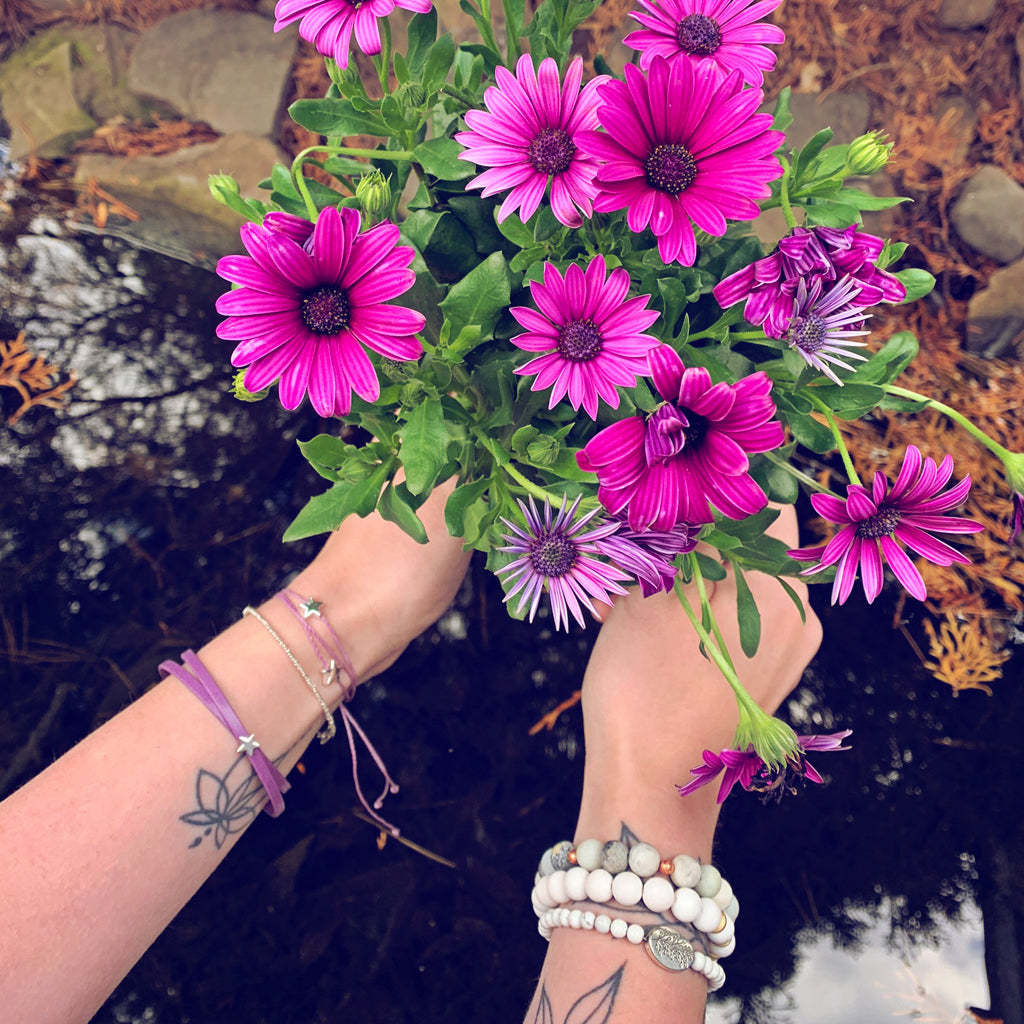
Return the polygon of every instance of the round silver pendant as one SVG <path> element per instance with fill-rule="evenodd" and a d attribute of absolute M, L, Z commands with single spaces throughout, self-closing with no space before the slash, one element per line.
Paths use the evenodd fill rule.
<path fill-rule="evenodd" d="M 667 926 L 655 926 L 646 936 L 646 948 L 652 959 L 665 969 L 675 972 L 688 970 L 694 961 L 694 950 L 691 944 L 678 932 Z"/>

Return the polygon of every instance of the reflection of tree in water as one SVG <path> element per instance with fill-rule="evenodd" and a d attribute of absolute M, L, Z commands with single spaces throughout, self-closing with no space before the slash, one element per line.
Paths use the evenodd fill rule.
<path fill-rule="evenodd" d="M 826 642 L 793 709 L 795 722 L 810 715 L 816 732 L 851 726 L 853 749 L 820 765 L 832 777 L 828 787 L 807 786 L 799 798 L 761 809 L 727 807 L 718 853 L 732 874 L 746 879 L 745 906 L 756 905 L 756 916 L 743 915 L 743 959 L 734 961 L 729 976 L 731 993 L 748 992 L 741 1019 L 756 1022 L 778 1019 L 771 998 L 757 993 L 767 976 L 783 980 L 791 975 L 799 956 L 793 937 L 803 928 L 829 936 L 837 947 L 857 951 L 870 920 L 889 926 L 888 946 L 897 953 L 935 944 L 945 921 L 959 921 L 966 902 L 975 901 L 984 913 L 986 958 L 993 1010 L 1009 1024 L 1022 1022 L 1020 933 L 1024 923 L 1024 886 L 1018 869 L 1024 862 L 1024 838 L 1017 785 L 1024 763 L 1019 741 L 1023 695 L 1011 660 L 991 699 L 973 690 L 958 697 L 923 671 L 911 649 L 892 627 L 892 603 L 873 609 L 854 599 L 842 609 L 829 609 L 827 587 L 814 592 L 825 626 Z M 911 631 L 919 632 L 915 609 L 906 605 Z"/>

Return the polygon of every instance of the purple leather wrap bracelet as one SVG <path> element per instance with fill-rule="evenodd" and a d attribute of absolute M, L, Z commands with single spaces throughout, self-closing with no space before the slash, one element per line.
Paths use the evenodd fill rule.
<path fill-rule="evenodd" d="M 192 650 L 185 650 L 182 655 L 182 665 L 172 661 L 165 661 L 158 666 L 161 677 L 172 675 L 190 690 L 199 700 L 224 726 L 238 742 L 237 752 L 246 754 L 269 799 L 264 808 L 272 817 L 278 816 L 284 809 L 283 794 L 290 789 L 290 784 L 260 747 L 252 734 L 247 732 L 218 685 Z"/>

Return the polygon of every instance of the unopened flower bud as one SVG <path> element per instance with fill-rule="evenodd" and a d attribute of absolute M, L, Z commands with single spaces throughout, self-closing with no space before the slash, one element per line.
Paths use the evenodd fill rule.
<path fill-rule="evenodd" d="M 425 392 L 424 386 L 421 381 L 414 379 L 404 384 L 400 391 L 399 397 L 402 405 L 406 407 L 414 407 L 422 402 Z"/>
<path fill-rule="evenodd" d="M 231 394 L 238 400 L 246 402 L 254 402 L 263 400 L 269 393 L 269 388 L 264 389 L 256 393 L 249 391 L 244 384 L 244 378 L 247 370 L 243 369 L 237 372 L 234 376 L 230 390 Z"/>
<path fill-rule="evenodd" d="M 542 435 L 527 444 L 527 456 L 534 464 L 544 466 L 552 465 L 556 461 L 561 446 L 557 439 L 547 435 Z"/>
<path fill-rule="evenodd" d="M 208 175 L 208 187 L 212 196 L 220 202 L 228 202 L 228 196 L 236 196 L 240 194 L 239 185 L 231 175 L 219 173 Z"/>
<path fill-rule="evenodd" d="M 400 86 L 393 95 L 403 113 L 410 113 L 418 110 L 426 103 L 426 93 L 421 83 L 414 81 L 407 81 Z"/>
<path fill-rule="evenodd" d="M 370 216 L 377 216 L 389 211 L 391 203 L 391 190 L 387 179 L 378 169 L 374 169 L 362 176 L 356 187 L 356 197 L 363 212 Z"/>
<path fill-rule="evenodd" d="M 391 383 L 402 384 L 409 380 L 415 368 L 415 364 L 410 362 L 402 362 L 390 359 L 382 359 L 380 365 L 381 370 L 384 375 Z"/>
<path fill-rule="evenodd" d="M 351 67 L 341 68 L 334 59 L 330 57 L 325 57 L 325 68 L 332 83 L 345 95 L 347 95 L 346 86 L 354 84 L 358 82 L 358 71 Z"/>
<path fill-rule="evenodd" d="M 860 176 L 870 175 L 884 168 L 888 162 L 894 144 L 886 141 L 887 137 L 886 132 L 872 131 L 857 138 L 849 145 L 846 162 L 849 173 Z"/>

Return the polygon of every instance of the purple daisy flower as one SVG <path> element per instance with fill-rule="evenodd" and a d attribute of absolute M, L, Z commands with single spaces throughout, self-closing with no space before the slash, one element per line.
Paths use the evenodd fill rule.
<path fill-rule="evenodd" d="M 868 330 L 850 329 L 862 327 L 866 319 L 865 308 L 858 297 L 862 287 L 848 276 L 826 291 L 821 278 L 813 278 L 809 291 L 804 280 L 799 281 L 786 337 L 790 347 L 799 353 L 806 362 L 839 385 L 844 383 L 828 365 L 833 364 L 849 370 L 855 369 L 844 359 L 854 359 L 864 361 L 867 357 L 850 349 L 863 346 L 864 342 L 851 340 L 869 334 Z"/>
<path fill-rule="evenodd" d="M 643 333 L 659 317 L 657 312 L 646 307 L 649 295 L 625 299 L 631 281 L 627 271 L 616 267 L 606 279 L 606 265 L 602 255 L 590 261 L 585 272 L 576 263 L 568 266 L 564 278 L 553 264 L 544 265 L 543 283 L 531 282 L 529 290 L 540 311 L 518 305 L 510 311 L 527 333 L 511 338 L 514 345 L 528 351 L 545 353 L 514 370 L 517 375 L 535 376 L 532 391 L 551 387 L 549 409 L 566 396 L 575 410 L 583 406 L 592 419 L 596 418 L 599 397 L 616 409 L 620 400 L 617 386 L 634 387 L 638 375 L 649 375 L 647 356 L 659 343 L 656 337 Z"/>
<path fill-rule="evenodd" d="M 502 517 L 502 521 L 513 533 L 504 536 L 507 545 L 496 549 L 520 555 L 513 562 L 497 570 L 497 576 L 508 575 L 504 582 L 513 584 L 505 598 L 506 603 L 520 593 L 517 614 L 530 602 L 529 619 L 533 621 L 543 591 L 547 589 L 556 631 L 564 624 L 567 631 L 569 613 L 585 629 L 585 623 L 581 606 L 595 614 L 592 598 L 611 604 L 610 595 L 627 593 L 620 583 L 631 578 L 618 569 L 590 556 L 597 553 L 595 542 L 618 529 L 617 523 L 605 523 L 586 529 L 601 510 L 596 509 L 573 521 L 580 497 L 567 508 L 564 497 L 558 513 L 554 518 L 550 501 L 546 500 L 542 516 L 531 496 L 528 508 L 521 500 L 519 505 L 526 522 L 526 529 Z"/>
<path fill-rule="evenodd" d="M 314 46 L 320 54 L 333 58 L 341 69 L 348 66 L 350 41 L 354 32 L 358 44 L 366 55 L 378 54 L 382 48 L 377 19 L 387 17 L 397 6 L 420 14 L 430 12 L 433 0 L 364 0 L 355 3 L 350 0 L 278 0 L 276 5 L 274 31 L 276 32 L 299 20 L 299 36 Z"/>
<path fill-rule="evenodd" d="M 1024 494 L 1015 491 L 1012 496 L 1013 517 L 1012 524 L 1011 542 L 1016 540 L 1024 527 Z"/>
<path fill-rule="evenodd" d="M 469 110 L 464 119 L 471 130 L 454 136 L 466 148 L 459 158 L 490 168 L 468 182 L 467 188 L 481 188 L 484 197 L 512 189 L 497 213 L 499 223 L 518 209 L 521 220 L 526 223 L 538 209 L 550 179 L 550 203 L 555 216 L 564 226 L 581 227 L 582 216 L 592 216 L 593 180 L 599 163 L 578 148 L 577 136 L 582 129 L 597 129 L 597 88 L 607 77 L 597 77 L 581 89 L 583 61 L 576 57 L 570 64 L 563 83 L 559 81 L 557 62 L 547 57 L 535 74 L 532 57 L 525 53 L 517 63 L 515 76 L 501 65 L 495 71 L 496 86 L 489 87 L 483 96 L 487 111 Z"/>
<path fill-rule="evenodd" d="M 396 361 L 418 360 L 423 348 L 415 336 L 425 325 L 422 313 L 388 303 L 412 286 L 416 276 L 408 267 L 416 252 L 410 247 L 398 246 L 399 227 L 385 221 L 360 234 L 360 214 L 353 209 L 325 208 L 315 224 L 286 213 L 269 213 L 261 226 L 250 223 L 241 226 L 241 238 L 249 256 L 227 255 L 218 262 L 217 271 L 222 278 L 242 286 L 219 297 L 215 308 L 228 318 L 217 327 L 218 337 L 238 342 L 230 360 L 235 367 L 248 366 L 243 386 L 255 393 L 277 382 L 283 407 L 294 410 L 308 391 L 312 405 L 321 416 L 345 415 L 350 411 L 353 391 L 368 401 L 376 400 L 381 390 L 365 347 Z"/>
<path fill-rule="evenodd" d="M 725 769 L 717 798 L 717 804 L 723 803 L 735 784 L 739 783 L 744 790 L 768 794 L 793 788 L 786 783 L 790 777 L 797 776 L 819 784 L 823 782 L 822 777 L 804 756 L 807 751 L 827 752 L 851 749 L 841 745 L 843 739 L 852 734 L 850 729 L 832 734 L 797 736 L 799 752 L 790 756 L 782 766 L 768 766 L 750 745 L 746 750 L 723 749 L 719 754 L 709 750 L 703 752 L 703 764 L 690 770 L 695 779 L 684 786 L 677 786 L 680 796 L 686 796 L 709 783 Z"/>
<path fill-rule="evenodd" d="M 581 469 L 597 473 L 599 501 L 613 515 L 628 506 L 628 523 L 633 530 L 671 531 L 679 522 L 697 524 L 713 522 L 711 505 L 728 518 L 741 519 L 762 510 L 768 498 L 750 476 L 748 454 L 769 451 L 783 444 L 783 426 L 772 418 L 776 409 L 770 397 L 771 381 L 764 372 L 756 372 L 733 384 L 722 382 L 713 385 L 706 368 L 685 368 L 676 351 L 663 344 L 648 356 L 654 384 L 663 401 L 652 414 L 620 420 L 596 435 L 576 456 Z"/>
<path fill-rule="evenodd" d="M 781 0 L 638 0 L 645 10 L 630 15 L 645 28 L 630 33 L 623 41 L 640 52 L 640 67 L 646 70 L 655 56 L 688 60 L 711 68 L 722 78 L 737 69 L 749 85 L 761 86 L 764 73 L 775 68 L 776 56 L 765 44 L 781 44 L 786 38 L 780 27 L 758 21 L 780 6 Z"/>
<path fill-rule="evenodd" d="M 924 580 L 899 541 L 936 565 L 969 564 L 969 559 L 930 533 L 968 534 L 981 531 L 984 527 L 973 520 L 942 515 L 964 502 L 972 484 L 969 475 L 944 493 L 940 493 L 952 476 L 953 460 L 948 454 L 940 465 L 922 456 L 917 446 L 908 446 L 896 483 L 891 488 L 885 474 L 876 471 L 870 491 L 859 485 L 848 485 L 846 500 L 818 492 L 810 497 L 816 512 L 828 521 L 842 527 L 826 545 L 790 550 L 790 556 L 800 561 L 814 561 L 819 563 L 801 574 L 810 575 L 836 564 L 837 570 L 832 591 L 832 604 L 843 604 L 850 595 L 860 567 L 864 592 L 869 604 L 878 596 L 883 584 L 883 557 L 901 584 L 913 596 L 923 601 L 927 596 Z"/>
<path fill-rule="evenodd" d="M 594 542 L 598 551 L 637 579 L 643 597 L 672 590 L 677 572 L 673 560 L 677 555 L 695 550 L 701 527 L 680 522 L 668 531 L 651 530 L 637 531 L 630 529 L 626 515 L 621 513 L 611 518 L 618 523 L 617 532 Z"/>
<path fill-rule="evenodd" d="M 594 180 L 598 191 L 593 208 L 601 213 L 627 208 L 627 226 L 636 233 L 650 227 L 656 237 L 662 262 L 692 265 L 697 255 L 693 224 L 710 235 L 722 236 L 727 228 L 727 218 L 749 220 L 760 212 L 755 198 L 770 196 L 768 183 L 782 174 L 781 165 L 772 154 L 784 138 L 781 132 L 771 131 L 772 115 L 756 113 L 764 97 L 758 88 L 746 88 L 738 70 L 723 80 L 686 62 L 654 57 L 647 77 L 632 64 L 625 67 L 625 81 L 612 80 L 600 85 L 599 118 L 606 132 L 586 131 L 578 133 L 579 146 L 604 163 Z"/>
<path fill-rule="evenodd" d="M 874 265 L 884 246 L 882 239 L 862 231 L 858 224 L 844 229 L 822 227 L 806 228 L 798 227 L 780 241 L 775 252 L 726 278 L 713 288 L 713 294 L 723 309 L 745 300 L 744 318 L 750 323 L 761 326 L 770 337 L 781 338 L 786 336 L 797 290 L 801 280 L 808 286 L 818 278 L 825 284 L 848 277 L 859 285 L 858 301 L 865 309 L 883 301 L 897 303 L 904 299 L 907 291 L 898 278 Z"/>

